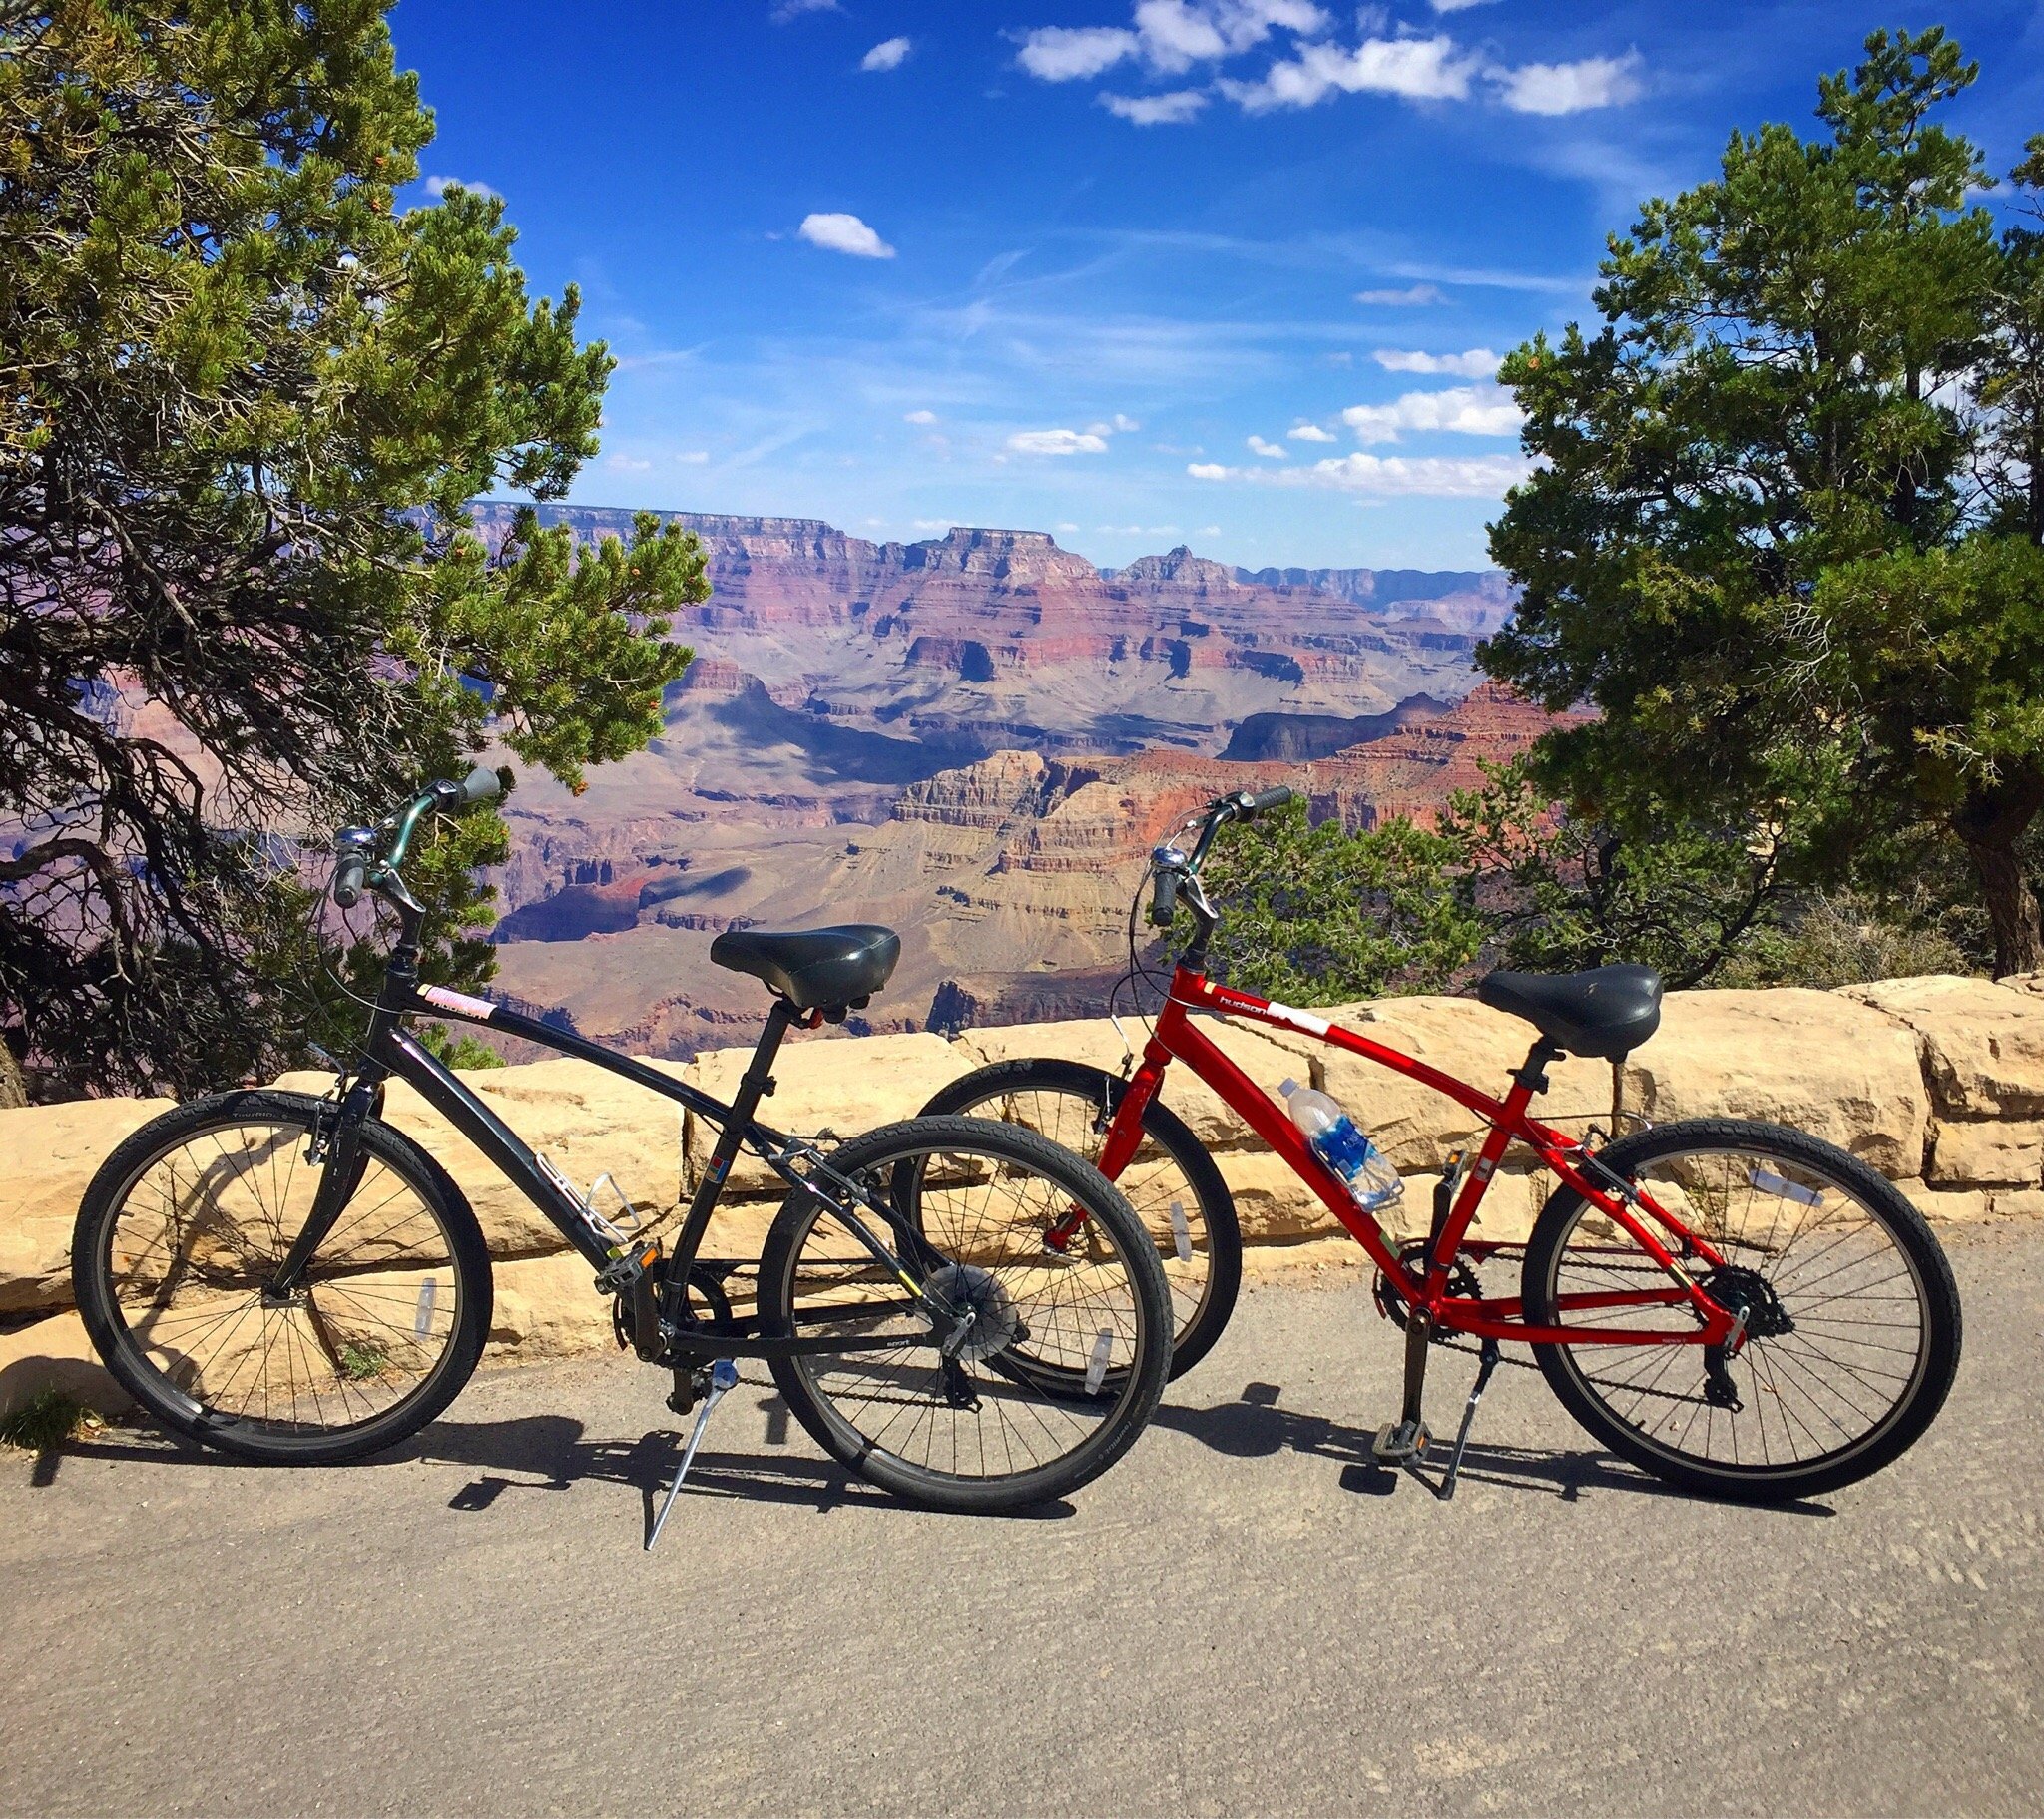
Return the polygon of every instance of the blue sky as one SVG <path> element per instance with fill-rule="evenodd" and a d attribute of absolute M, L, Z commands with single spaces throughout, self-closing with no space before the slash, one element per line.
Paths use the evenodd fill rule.
<path fill-rule="evenodd" d="M 1583 315 L 1605 235 L 1628 225 L 1638 200 L 1707 178 L 1731 130 L 1781 118 L 1808 128 L 1817 72 L 1847 65 L 1873 25 L 1946 23 L 1984 69 L 1955 116 L 2003 170 L 2044 122 L 2044 4 L 1967 3 L 1923 12 L 1848 4 L 1548 4 L 1543 0 L 1410 0 L 1359 9 L 1291 0 L 1020 0 L 1001 5 L 805 0 L 558 7 L 519 0 L 401 0 L 392 30 L 439 123 L 424 175 L 484 185 L 505 196 L 534 287 L 582 286 L 585 329 L 617 354 L 601 453 L 578 481 L 579 502 L 815 517 L 868 537 L 914 539 L 956 523 L 1043 529 L 1102 564 L 1179 544 L 1240 564 L 1461 567 L 1484 561 L 1484 528 L 1518 462 L 1509 401 L 1490 383 L 1490 355 Z"/>

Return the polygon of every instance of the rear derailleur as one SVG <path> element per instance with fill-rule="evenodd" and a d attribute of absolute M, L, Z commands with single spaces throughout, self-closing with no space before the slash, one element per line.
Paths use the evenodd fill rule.
<path fill-rule="evenodd" d="M 1754 1269 L 1728 1264 L 1704 1274 L 1699 1284 L 1707 1294 L 1734 1315 L 1734 1330 L 1728 1344 L 1706 1346 L 1704 1400 L 1710 1406 L 1737 1413 L 1745 1406 L 1729 1369 L 1729 1361 L 1749 1339 L 1780 1337 L 1795 1331 L 1795 1323 L 1767 1279 Z"/>

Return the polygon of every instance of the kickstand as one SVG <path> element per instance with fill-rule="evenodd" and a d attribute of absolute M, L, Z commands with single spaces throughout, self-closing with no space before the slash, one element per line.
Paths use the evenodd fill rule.
<path fill-rule="evenodd" d="M 717 1359 L 709 1367 L 709 1384 L 682 1459 L 668 1490 L 666 1498 L 645 1543 L 645 1551 L 651 1552 L 658 1541 L 697 1453 L 713 1411 L 726 1393 L 740 1381 L 736 1364 L 730 1359 Z"/>
<path fill-rule="evenodd" d="M 1451 1500 L 1454 1496 L 1464 1452 L 1475 1413 L 1489 1381 L 1501 1358 L 1499 1346 L 1494 1339 L 1486 1338 L 1482 1341 L 1479 1369 L 1467 1401 L 1450 1461 L 1437 1495 L 1443 1501 Z"/>

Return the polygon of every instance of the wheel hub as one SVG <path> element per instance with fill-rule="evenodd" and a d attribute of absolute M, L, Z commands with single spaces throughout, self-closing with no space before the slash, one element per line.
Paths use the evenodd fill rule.
<path fill-rule="evenodd" d="M 1709 1295 L 1735 1315 L 1745 1315 L 1744 1330 L 1748 1338 L 1771 1338 L 1793 1332 L 1796 1326 L 1771 1284 L 1758 1271 L 1738 1265 L 1725 1265 L 1704 1275 L 1700 1283 Z"/>
<path fill-rule="evenodd" d="M 1023 1327 L 1015 1308 L 991 1272 L 970 1264 L 953 1262 L 929 1276 L 927 1287 L 948 1302 L 961 1315 L 970 1315 L 970 1323 L 961 1342 L 951 1349 L 951 1357 L 962 1362 L 980 1362 L 999 1353 L 1023 1336 Z"/>

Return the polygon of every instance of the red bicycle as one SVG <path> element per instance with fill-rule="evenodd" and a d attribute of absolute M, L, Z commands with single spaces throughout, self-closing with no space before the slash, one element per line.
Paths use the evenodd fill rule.
<path fill-rule="evenodd" d="M 1150 921 L 1169 928 L 1182 904 L 1193 923 L 1140 1063 L 1119 1076 L 1063 1059 L 996 1062 L 950 1085 L 924 1109 L 930 1114 L 976 1113 L 1026 1124 L 1093 1160 L 1145 1216 L 1173 1285 L 1176 1376 L 1200 1360 L 1224 1330 L 1240 1286 L 1241 1232 L 1228 1187 L 1198 1138 L 1161 1099 L 1171 1063 L 1184 1063 L 1307 1183 L 1377 1265 L 1377 1306 L 1406 1333 L 1403 1411 L 1377 1433 L 1374 1452 L 1384 1463 L 1413 1463 L 1431 1446 L 1421 1407 L 1430 1344 L 1473 1338 L 1482 1357 L 1439 1494 L 1451 1497 L 1473 1415 L 1507 1340 L 1528 1344 L 1553 1391 L 1587 1432 L 1618 1455 L 1688 1491 L 1763 1503 L 1808 1497 L 1854 1482 L 1893 1461 L 1929 1427 L 1958 1369 L 1962 1316 L 1949 1264 L 1923 1218 L 1889 1181 L 1837 1146 L 1775 1124 L 1712 1118 L 1645 1128 L 1622 1137 L 1573 1137 L 1529 1115 L 1552 1063 L 1567 1054 L 1616 1061 L 1650 1038 L 1660 1023 L 1662 982 L 1648 967 L 1612 966 L 1565 976 L 1494 971 L 1477 985 L 1479 1000 L 1530 1023 L 1537 1034 L 1502 1099 L 1319 1016 L 1213 983 L 1207 976 L 1207 950 L 1221 919 L 1200 879 L 1217 834 L 1292 800 L 1283 787 L 1222 798 L 1185 825 L 1200 831 L 1190 851 L 1167 844 L 1152 854 Z M 1425 1238 L 1396 1244 L 1270 1097 L 1201 1029 L 1195 1011 L 1274 1026 L 1367 1059 L 1457 1101 L 1489 1129 L 1475 1153 L 1448 1158 Z M 1492 1177 L 1515 1141 L 1557 1179 L 1523 1244 L 1469 1236 Z M 1486 1293 L 1481 1272 L 1517 1255 L 1518 1294 Z M 1053 1250 L 1073 1243 L 1084 1220 L 1076 1211 L 1047 1228 Z"/>

